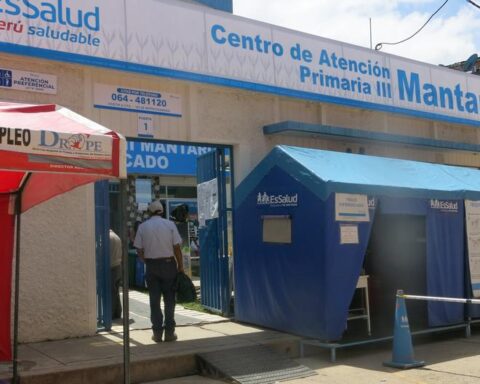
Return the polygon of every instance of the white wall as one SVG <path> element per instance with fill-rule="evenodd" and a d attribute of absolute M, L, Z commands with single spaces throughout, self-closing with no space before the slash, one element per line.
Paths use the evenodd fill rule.
<path fill-rule="evenodd" d="M 20 342 L 63 338 L 95 334 L 96 328 L 95 236 L 94 230 L 93 191 L 92 186 L 84 186 L 40 204 L 22 215 L 21 225 L 20 298 L 19 334 Z"/>

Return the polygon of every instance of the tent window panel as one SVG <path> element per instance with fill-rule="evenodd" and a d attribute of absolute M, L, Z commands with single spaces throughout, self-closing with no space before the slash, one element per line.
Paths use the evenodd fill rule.
<path fill-rule="evenodd" d="M 291 228 L 291 217 L 288 215 L 273 215 L 269 216 L 262 216 L 263 228 L 263 242 L 272 243 L 291 244 L 292 233 Z"/>

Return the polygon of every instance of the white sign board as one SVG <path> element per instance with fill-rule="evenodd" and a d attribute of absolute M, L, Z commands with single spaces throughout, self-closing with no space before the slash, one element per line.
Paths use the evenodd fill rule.
<path fill-rule="evenodd" d="M 337 193 L 335 195 L 335 221 L 369 222 L 369 216 L 368 199 L 366 195 Z"/>
<path fill-rule="evenodd" d="M 45 50 L 59 52 L 70 61 L 125 70 L 253 90 L 357 107 L 480 126 L 480 77 L 383 53 L 274 26 L 191 4 L 166 0 L 142 0 L 140 7 L 138 0 L 30 0 L 0 2 L 0 42 L 8 44 L 9 52 L 45 57 Z M 101 95 L 101 105 L 123 108 L 143 109 L 144 105 L 133 101 L 112 100 L 113 90 Z M 157 111 L 155 104 L 150 113 Z"/>
<path fill-rule="evenodd" d="M 94 89 L 94 108 L 118 110 L 132 112 L 140 112 L 146 114 L 152 114 L 181 117 L 181 100 L 180 96 L 162 92 L 136 89 L 119 86 L 100 84 L 95 84 Z"/>
<path fill-rule="evenodd" d="M 340 244 L 359 244 L 359 240 L 358 227 L 357 225 L 340 225 Z"/>
<path fill-rule="evenodd" d="M 480 296 L 480 201 L 465 200 L 466 229 L 467 233 L 467 242 L 469 262 L 471 281 L 474 297 L 479 298 Z"/>
<path fill-rule="evenodd" d="M 201 227 L 205 226 L 206 221 L 211 219 L 218 218 L 218 182 L 216 178 L 211 180 L 201 183 L 197 185 L 197 200 L 198 214 L 199 226 Z"/>
<path fill-rule="evenodd" d="M 40 130 L 42 131 L 18 128 L 0 127 L 0 150 L 27 154 L 32 158 L 36 157 L 39 162 L 43 159 L 48 162 L 51 160 L 57 161 L 51 156 L 55 155 L 78 160 L 80 166 L 84 160 L 110 160 L 112 155 L 112 139 L 107 135 L 93 135 L 78 133 L 70 133 Z M 57 167 L 62 167 L 59 163 Z"/>
<path fill-rule="evenodd" d="M 57 94 L 57 77 L 53 75 L 15 70 L 16 69 L 2 68 L 0 66 L 0 88 L 34 92 L 50 94 Z"/>

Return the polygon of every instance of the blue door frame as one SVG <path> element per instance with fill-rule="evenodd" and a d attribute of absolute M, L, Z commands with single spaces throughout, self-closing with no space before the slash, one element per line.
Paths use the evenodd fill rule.
<path fill-rule="evenodd" d="M 228 211 L 226 195 L 226 158 L 225 153 L 227 149 L 220 147 L 213 151 L 199 157 L 197 161 L 197 183 L 199 184 L 216 178 L 218 186 L 217 194 L 218 198 L 218 218 L 206 220 L 205 226 L 199 228 L 200 256 L 201 300 L 202 305 L 211 310 L 228 316 L 230 312 L 231 288 L 229 259 L 227 211 Z"/>
<path fill-rule="evenodd" d="M 109 233 L 110 223 L 109 214 L 110 210 L 109 203 L 109 186 L 108 181 L 100 181 L 95 183 L 94 189 L 95 201 L 95 249 L 96 253 L 97 301 L 97 327 L 103 329 L 110 330 L 112 325 L 112 303 L 110 283 L 110 268 Z"/>

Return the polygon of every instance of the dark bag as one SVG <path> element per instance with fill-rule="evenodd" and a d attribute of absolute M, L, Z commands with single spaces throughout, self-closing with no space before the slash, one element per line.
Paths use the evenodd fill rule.
<path fill-rule="evenodd" d="M 177 302 L 183 303 L 187 302 L 191 302 L 195 301 L 197 296 L 195 287 L 189 276 L 182 272 L 178 272 L 176 278 L 176 291 Z"/>

